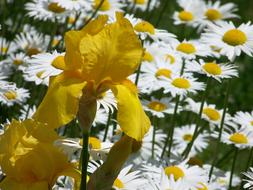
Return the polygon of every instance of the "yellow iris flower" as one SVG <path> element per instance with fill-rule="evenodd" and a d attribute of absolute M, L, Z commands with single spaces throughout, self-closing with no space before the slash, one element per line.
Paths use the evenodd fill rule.
<path fill-rule="evenodd" d="M 3 172 L 6 176 L 0 183 L 0 188 L 4 190 L 40 190 L 51 189 L 59 176 L 69 176 L 75 178 L 76 180 L 80 180 L 80 172 L 74 168 L 72 164 L 68 162 L 66 155 L 61 151 L 55 147 L 53 143 L 58 137 L 53 130 L 45 125 L 32 120 L 18 121 L 14 120 L 12 123 L 6 126 L 4 134 L 0 136 L 0 165 Z"/>
<path fill-rule="evenodd" d="M 139 65 L 143 54 L 143 49 L 140 41 L 136 35 L 130 22 L 126 19 L 120 13 L 116 13 L 116 22 L 107 25 L 108 16 L 100 16 L 91 22 L 80 31 L 70 31 L 65 34 L 66 53 L 64 57 L 58 57 L 54 60 L 53 65 L 58 68 L 64 70 L 61 74 L 50 79 L 49 88 L 45 97 L 34 116 L 35 119 L 56 128 L 68 123 L 77 116 L 79 101 L 83 93 L 88 94 L 92 98 L 96 98 L 106 91 L 111 89 L 116 97 L 118 105 L 118 112 L 117 119 L 124 133 L 130 137 L 140 141 L 148 130 L 150 126 L 150 121 L 143 110 L 138 97 L 136 86 L 126 78 L 135 71 Z M 88 91 L 85 87 L 89 86 Z"/>

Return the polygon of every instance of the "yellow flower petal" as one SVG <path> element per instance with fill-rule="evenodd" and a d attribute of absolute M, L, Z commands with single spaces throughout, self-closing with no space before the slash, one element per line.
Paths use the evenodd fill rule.
<path fill-rule="evenodd" d="M 69 122 L 76 117 L 78 109 L 78 105 L 79 99 L 82 94 L 82 90 L 86 83 L 82 79 L 77 77 L 78 73 L 76 72 L 65 72 L 50 79 L 49 87 L 47 93 L 35 114 L 33 118 L 43 123 L 47 123 L 51 128 L 57 128 Z"/>
<path fill-rule="evenodd" d="M 48 185 L 47 181 L 34 183 L 33 184 L 25 183 L 18 183 L 14 180 L 8 177 L 6 177 L 0 184 L 0 188 L 4 190 L 46 190 L 48 189 Z"/>
<path fill-rule="evenodd" d="M 86 76 L 86 80 L 94 80 L 97 84 L 104 79 L 109 77 L 115 82 L 119 82 L 123 80 L 127 77 L 134 72 L 140 63 L 142 57 L 143 51 L 140 41 L 136 35 L 130 22 L 126 19 L 120 14 L 117 14 L 117 21 L 114 23 L 106 25 L 99 33 L 93 36 L 89 35 L 84 36 L 80 43 L 80 54 L 82 55 L 83 59 L 82 71 L 84 76 Z"/>
<path fill-rule="evenodd" d="M 146 133 L 148 132 L 150 125 L 150 121 L 143 110 L 142 106 L 139 100 L 138 95 L 133 87 L 130 82 L 122 83 L 124 84 L 117 85 L 113 85 L 111 88 L 117 100 L 118 112 L 117 119 L 119 123 L 120 126 L 125 134 L 137 140 L 137 141 L 141 141 Z"/>

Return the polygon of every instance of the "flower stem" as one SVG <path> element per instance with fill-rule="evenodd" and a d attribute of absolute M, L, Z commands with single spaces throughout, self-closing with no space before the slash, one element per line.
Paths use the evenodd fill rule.
<path fill-rule="evenodd" d="M 163 6 L 162 10 L 159 15 L 158 18 L 158 19 L 155 24 L 155 26 L 156 28 L 159 24 L 163 16 L 163 15 L 167 8 L 169 1 L 170 0 L 165 0 L 165 2 Z"/>
<path fill-rule="evenodd" d="M 82 172 L 81 183 L 80 190 L 87 190 L 87 170 L 89 154 L 88 151 L 88 143 L 89 135 L 89 131 L 84 131 L 83 134 L 83 140 L 82 157 L 82 161 L 81 159 L 82 163 Z"/>
<path fill-rule="evenodd" d="M 155 147 L 154 149 L 155 145 L 155 141 L 156 127 L 156 123 L 157 125 L 155 116 L 153 116 L 153 127 L 152 142 L 152 157 L 154 160 L 154 151 Z"/>
<path fill-rule="evenodd" d="M 107 137 L 109 126 L 111 118 L 112 112 L 111 114 L 111 110 L 109 110 L 109 112 L 106 126 L 105 131 L 104 138 L 103 136 L 103 141 L 105 141 Z"/>
<path fill-rule="evenodd" d="M 210 81 L 211 81 L 209 77 L 208 76 L 206 83 L 206 88 L 202 96 L 201 104 L 200 107 L 198 116 L 198 120 L 196 124 L 192 139 L 184 151 L 182 155 L 185 158 L 187 158 L 189 154 L 194 143 L 194 142 L 198 136 L 199 133 L 198 132 L 200 126 L 202 114 L 203 112 L 204 105 L 207 95 L 210 83 Z"/>
<path fill-rule="evenodd" d="M 96 15 L 98 11 L 103 4 L 105 0 L 101 0 L 98 6 L 91 16 L 84 24 L 85 27 Z"/>
<path fill-rule="evenodd" d="M 235 152 L 232 165 L 231 174 L 230 173 L 229 187 L 228 189 L 231 189 L 232 187 L 233 173 L 234 175 L 235 166 L 238 153 L 238 148 L 237 147 L 233 147 L 235 148 Z"/>
<path fill-rule="evenodd" d="M 135 80 L 135 84 L 137 87 L 138 83 L 140 74 L 141 66 L 143 64 L 140 64 L 137 71 Z"/>
<path fill-rule="evenodd" d="M 228 81 L 226 92 L 226 95 L 225 96 L 223 110 L 222 117 L 219 130 L 219 135 L 217 141 L 216 148 L 215 146 L 215 151 L 213 155 L 213 159 L 211 168 L 209 174 L 209 180 L 211 179 L 213 171 L 215 164 L 215 163 L 217 159 L 218 150 L 220 146 L 223 128 L 226 114 L 227 110 L 228 103 L 228 99 L 231 88 L 231 82 L 232 82 L 230 78 Z"/>

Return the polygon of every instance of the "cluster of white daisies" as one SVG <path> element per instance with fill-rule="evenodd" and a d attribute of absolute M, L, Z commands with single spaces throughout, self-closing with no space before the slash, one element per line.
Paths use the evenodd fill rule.
<path fill-rule="evenodd" d="M 39 86 L 48 87 L 49 77 L 57 75 L 62 71 L 54 67 L 54 59 L 64 54 L 63 34 L 66 30 L 82 28 L 94 15 L 105 14 L 110 15 L 110 21 L 115 21 L 115 11 L 123 12 L 142 41 L 145 51 L 141 65 L 137 72 L 128 78 L 138 86 L 144 109 L 149 115 L 152 122 L 152 127 L 141 142 L 136 142 L 136 151 L 130 158 L 113 184 L 113 189 L 136 190 L 224 190 L 241 185 L 249 189 L 253 187 L 253 168 L 245 176 L 244 183 L 234 172 L 234 168 L 225 171 L 217 167 L 220 163 L 212 159 L 222 155 L 218 152 L 210 152 L 210 144 L 214 142 L 220 146 L 220 142 L 231 148 L 230 154 L 243 150 L 248 150 L 253 147 L 253 113 L 239 111 L 233 115 L 229 114 L 227 107 L 220 107 L 208 103 L 209 99 L 208 95 L 214 85 L 218 86 L 226 80 L 229 84 L 232 79 L 239 76 L 236 58 L 244 53 L 251 57 L 253 53 L 253 25 L 249 22 L 237 26 L 228 20 L 240 17 L 236 14 L 237 6 L 232 3 L 223 4 L 219 1 L 189 0 L 177 0 L 180 10 L 175 12 L 172 17 L 175 25 L 183 25 L 197 29 L 199 39 L 186 39 L 182 41 L 178 40 L 176 35 L 162 29 L 158 29 L 149 22 L 134 16 L 135 11 L 149 12 L 153 11 L 161 5 L 159 0 L 36 0 L 32 0 L 24 4 L 24 9 L 28 17 L 34 19 L 34 23 L 48 22 L 53 23 L 57 27 L 50 33 L 43 33 L 40 28 L 27 24 L 18 27 L 15 22 L 21 22 L 23 16 L 19 15 L 15 21 L 7 19 L 1 30 L 17 32 L 12 41 L 0 36 L 0 98 L 1 106 L 11 107 L 17 104 L 21 105 L 20 119 L 30 118 L 35 111 L 37 103 L 30 103 L 30 99 L 34 98 L 24 86 Z M 98 99 L 98 109 L 93 125 L 98 132 L 89 138 L 90 162 L 88 168 L 88 173 L 93 173 L 103 162 L 112 146 L 121 136 L 122 132 L 115 119 L 116 101 L 113 94 L 109 91 Z M 55 143 L 66 153 L 72 162 L 79 160 L 82 141 L 78 138 L 65 138 Z M 60 177 L 54 189 L 68 190 L 73 189 L 73 182 L 71 178 Z M 203 151 L 208 152 L 209 158 L 208 163 L 203 163 L 199 158 Z M 58 133 L 68 136 L 66 128 L 61 128 Z M 41 97 L 42 92 L 37 92 L 35 98 Z M 7 3 L 15 5 L 15 1 L 8 0 Z M 249 163 L 251 158 L 252 152 L 249 156 Z"/>

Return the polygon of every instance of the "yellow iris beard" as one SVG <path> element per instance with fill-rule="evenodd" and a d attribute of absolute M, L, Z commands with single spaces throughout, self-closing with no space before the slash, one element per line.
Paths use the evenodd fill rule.
<path fill-rule="evenodd" d="M 144 111 L 138 98 L 137 90 L 134 84 L 125 79 L 130 75 L 138 68 L 143 55 L 143 49 L 139 40 L 130 22 L 124 18 L 122 14 L 116 13 L 117 22 L 111 24 L 107 24 L 107 16 L 101 16 L 97 19 L 89 23 L 86 27 L 79 31 L 73 31 L 67 32 L 65 36 L 66 52 L 64 59 L 62 57 L 58 57 L 53 61 L 53 65 L 58 68 L 64 70 L 62 74 L 51 78 L 48 90 L 46 95 L 34 116 L 34 118 L 42 122 L 48 123 L 53 128 L 57 128 L 69 122 L 76 117 L 79 107 L 79 99 L 84 94 L 88 94 L 87 102 L 89 98 L 96 98 L 109 89 L 113 91 L 118 103 L 118 113 L 117 117 L 119 124 L 126 135 L 140 141 L 148 130 L 150 126 L 150 122 Z M 83 88 L 87 85 L 93 86 L 87 90 Z"/>

